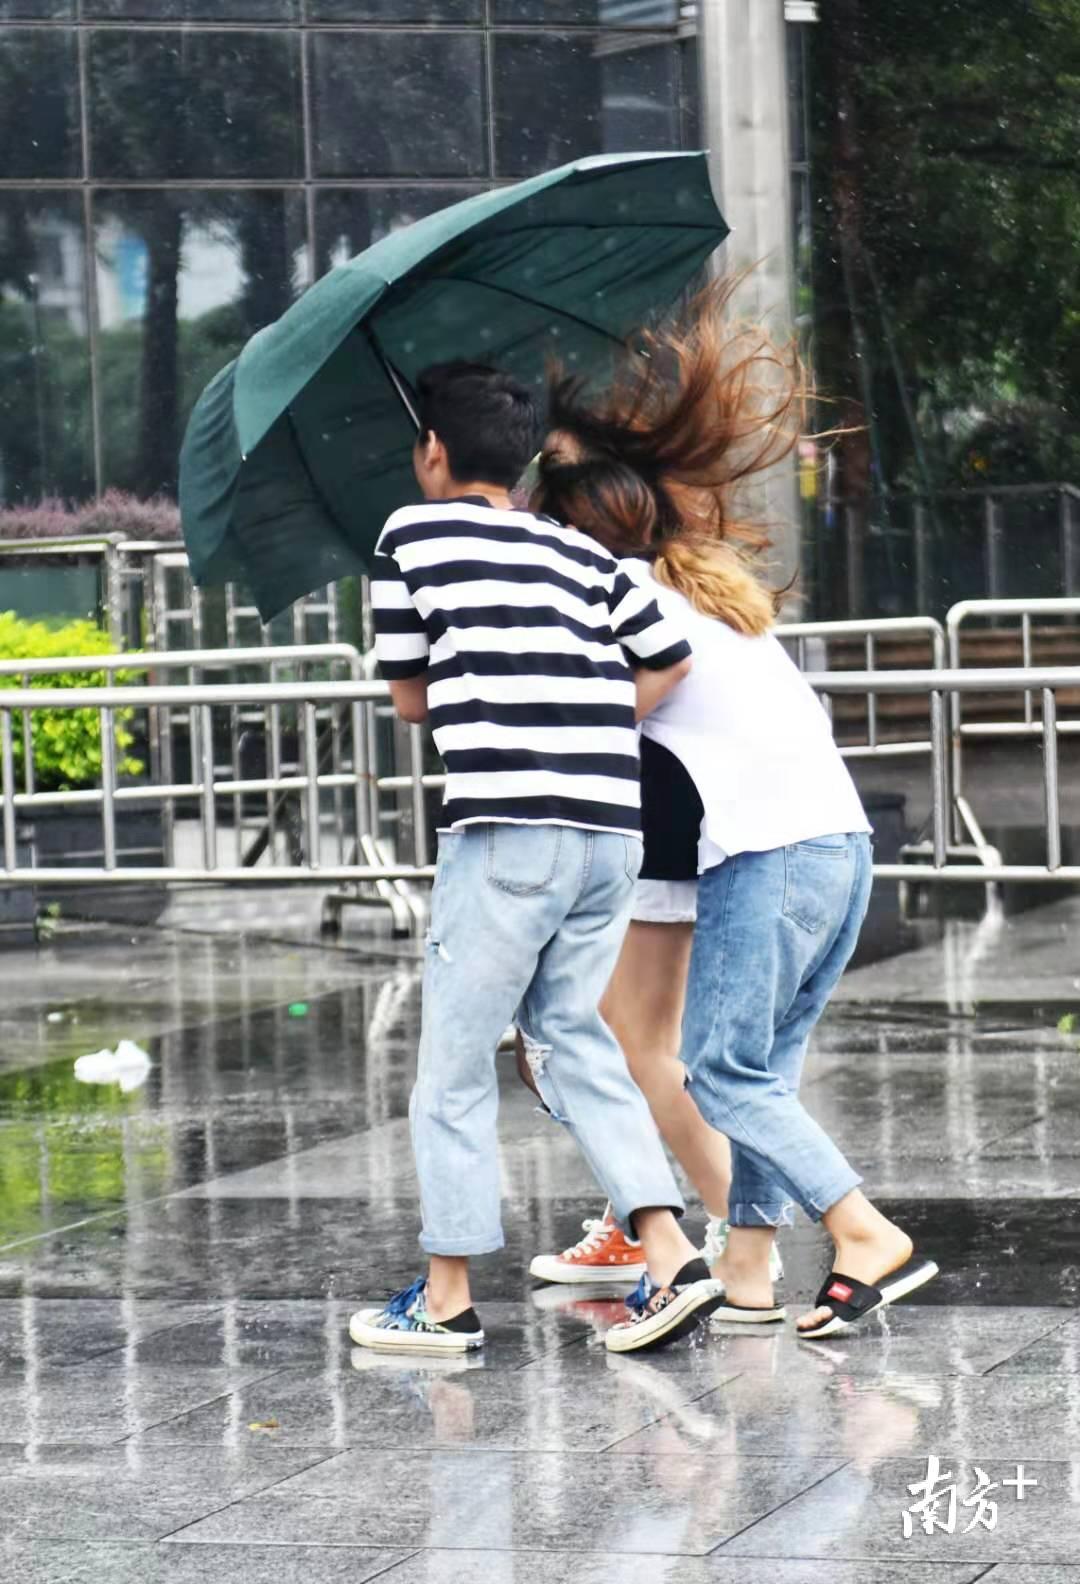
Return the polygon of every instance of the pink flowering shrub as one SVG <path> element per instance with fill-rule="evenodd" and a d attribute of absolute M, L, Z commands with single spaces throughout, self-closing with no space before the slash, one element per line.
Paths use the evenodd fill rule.
<path fill-rule="evenodd" d="M 98 500 L 75 504 L 56 499 L 46 499 L 33 506 L 0 507 L 0 540 L 58 539 L 113 534 L 132 540 L 177 541 L 181 539 L 179 512 L 176 504 L 162 497 L 145 501 L 117 490 L 109 490 Z"/>

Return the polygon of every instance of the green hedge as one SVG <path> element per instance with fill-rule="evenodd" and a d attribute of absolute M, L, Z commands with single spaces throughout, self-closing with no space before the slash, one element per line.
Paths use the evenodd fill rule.
<path fill-rule="evenodd" d="M 100 785 L 102 760 L 100 716 L 96 708 L 54 710 L 42 709 L 32 712 L 31 729 L 36 789 L 43 791 L 83 789 Z M 116 652 L 109 634 L 87 619 L 56 626 L 22 619 L 10 612 L 0 612 L 0 660 L 46 659 L 102 655 Z M 29 679 L 31 687 L 56 689 L 118 685 L 126 674 L 102 671 L 49 674 Z M 143 763 L 126 752 L 135 740 L 123 725 L 134 716 L 132 708 L 115 711 L 118 774 L 137 775 L 144 769 Z M 17 777 L 21 785 L 24 751 L 21 717 L 15 718 L 13 735 Z M 23 681 L 17 676 L 1 675 L 0 688 L 20 687 Z"/>

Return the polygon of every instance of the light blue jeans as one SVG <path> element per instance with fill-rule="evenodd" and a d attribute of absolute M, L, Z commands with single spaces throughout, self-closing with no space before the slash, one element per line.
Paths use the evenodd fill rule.
<path fill-rule="evenodd" d="M 808 1040 L 854 950 L 869 901 L 872 880 L 870 840 L 865 834 L 825 836 L 768 852 L 740 854 L 707 871 L 699 879 L 698 906 L 683 1027 L 683 1054 L 690 1092 L 707 1122 L 731 1139 L 733 1172 L 729 1216 L 736 1226 L 791 1225 L 793 1200 L 815 1221 L 862 1181 L 843 1155 L 803 1107 L 798 1094 Z"/>
<path fill-rule="evenodd" d="M 622 944 L 642 852 L 641 841 L 611 833 L 558 826 L 489 823 L 440 836 L 425 973 L 418 1075 L 409 1112 L 421 1194 L 423 1249 L 437 1255 L 480 1255 L 503 1247 L 497 1128 L 496 1048 L 505 1029 L 517 1019 L 538 1091 L 552 1115 L 571 1131 L 624 1228 L 638 1208 L 669 1207 L 680 1215 L 684 1206 L 646 1103 L 630 1076 L 621 1049 L 597 1010 Z"/>

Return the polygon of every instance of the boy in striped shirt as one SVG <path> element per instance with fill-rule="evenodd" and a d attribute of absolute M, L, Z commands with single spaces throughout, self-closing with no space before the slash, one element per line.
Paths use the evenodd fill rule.
<path fill-rule="evenodd" d="M 706 1267 L 677 1224 L 684 1207 L 647 1108 L 597 1007 L 622 942 L 641 854 L 637 721 L 667 695 L 691 665 L 689 645 L 662 617 L 655 602 L 594 539 L 512 505 L 509 492 L 537 448 L 536 414 L 530 394 L 510 377 L 478 365 L 452 364 L 430 369 L 418 382 L 420 433 L 413 460 L 425 503 L 394 512 L 379 539 L 371 576 L 378 659 L 402 719 L 430 722 L 447 774 L 425 973 L 418 1075 L 410 1112 L 429 1271 L 382 1308 L 358 1312 L 349 1328 L 357 1344 L 390 1351 L 463 1352 L 484 1342 L 469 1288 L 468 1260 L 503 1247 L 498 1154 L 496 1047 L 507 1024 L 516 1021 L 544 1105 L 575 1136 L 627 1233 L 640 1240 L 657 1295 L 652 1322 L 609 1333 L 608 1346 L 620 1350 L 656 1345 L 692 1328 L 720 1299 Z"/>

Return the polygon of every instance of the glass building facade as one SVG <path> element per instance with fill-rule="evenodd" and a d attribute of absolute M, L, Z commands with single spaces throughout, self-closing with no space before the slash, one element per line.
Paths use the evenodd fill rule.
<path fill-rule="evenodd" d="M 695 7 L 672 0 L 0 0 L 0 504 L 57 496 L 83 499 L 113 485 L 144 496 L 175 490 L 178 444 L 189 408 L 209 376 L 319 275 L 393 228 L 469 194 L 595 152 L 699 146 Z"/>

